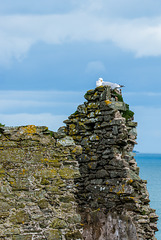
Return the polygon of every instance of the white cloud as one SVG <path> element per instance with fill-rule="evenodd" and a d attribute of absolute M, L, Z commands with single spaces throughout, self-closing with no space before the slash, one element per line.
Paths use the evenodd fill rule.
<path fill-rule="evenodd" d="M 161 55 L 161 17 L 157 18 L 123 19 L 109 19 L 103 15 L 103 16 L 95 15 L 90 10 L 73 12 L 67 14 L 43 15 L 20 15 L 0 16 L 0 60 L 1 64 L 7 62 L 14 57 L 18 60 L 20 60 L 24 58 L 31 47 L 35 44 L 41 41 L 47 44 L 62 44 L 66 42 L 80 41 L 97 42 L 104 42 L 111 41 L 121 48 L 133 52 L 137 57 L 150 56 L 157 56 Z"/>
<path fill-rule="evenodd" d="M 114 26 L 116 32 L 115 33 L 112 40 L 120 47 L 123 49 L 131 51 L 135 53 L 136 57 L 149 56 L 157 56 L 161 55 L 161 18 L 153 19 L 146 19 L 142 18 L 144 19 L 139 19 L 127 21 L 122 21 L 120 24 L 120 32 L 117 25 Z"/>

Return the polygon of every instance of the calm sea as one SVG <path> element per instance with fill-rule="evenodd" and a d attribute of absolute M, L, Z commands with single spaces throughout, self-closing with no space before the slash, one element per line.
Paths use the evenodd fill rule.
<path fill-rule="evenodd" d="M 135 157 L 136 160 L 138 165 L 140 168 L 140 176 L 143 180 L 147 180 L 148 182 L 147 186 L 150 196 L 150 207 L 156 209 L 156 212 L 159 216 L 158 227 L 159 231 L 156 234 L 157 239 L 160 240 L 161 240 L 161 154 L 145 154 L 137 153 Z"/>

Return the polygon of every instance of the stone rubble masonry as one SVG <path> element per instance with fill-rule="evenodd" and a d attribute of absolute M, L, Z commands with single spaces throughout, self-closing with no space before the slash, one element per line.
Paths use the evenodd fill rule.
<path fill-rule="evenodd" d="M 149 207 L 149 197 L 146 186 L 146 181 L 139 178 L 139 169 L 135 160 L 133 150 L 136 140 L 137 134 L 136 129 L 137 123 L 133 121 L 133 112 L 130 111 L 128 105 L 124 103 L 121 93 L 106 86 L 102 86 L 93 90 L 89 90 L 85 95 L 86 102 L 78 107 L 75 113 L 70 116 L 65 122 L 66 126 L 61 128 L 56 132 L 49 131 L 47 127 L 38 127 L 31 125 L 20 127 L 0 127 L 0 240 L 41 240 L 41 239 L 52 240 L 154 240 L 157 229 L 156 223 L 158 218 L 154 210 Z"/>
<path fill-rule="evenodd" d="M 73 180 L 80 176 L 78 163 L 76 160 L 76 156 L 81 154 L 82 150 L 80 146 L 76 146 L 72 138 L 67 136 L 67 140 L 61 140 L 61 134 L 51 132 L 45 127 L 36 127 L 31 125 L 24 127 L 17 127 L 11 128 L 5 127 L 0 129 L 1 134 L 0 145 L 0 240 L 38 240 L 45 239 L 49 240 L 72 239 L 71 236 L 75 239 L 79 239 L 81 235 L 80 231 L 81 227 L 80 223 L 81 219 L 79 214 L 77 214 L 77 203 L 75 199 L 75 195 L 77 190 Z"/>
<path fill-rule="evenodd" d="M 157 231 L 156 221 L 158 217 L 155 213 L 155 210 L 151 209 L 149 205 L 149 195 L 146 186 L 147 182 L 139 177 L 139 169 L 134 158 L 133 148 L 136 143 L 137 132 L 136 129 L 137 123 L 133 121 L 133 112 L 129 110 L 129 106 L 124 103 L 121 93 L 116 90 L 112 90 L 108 87 L 99 87 L 95 89 L 87 91 L 85 95 L 86 102 L 78 107 L 76 112 L 69 117 L 65 122 L 67 135 L 72 136 L 76 144 L 82 146 L 82 154 L 77 157 L 79 164 L 79 168 L 81 177 L 75 180 L 76 185 L 78 190 L 77 195 L 78 210 L 81 216 L 83 227 L 82 239 L 91 240 L 150 240 L 155 239 L 155 231 Z"/>

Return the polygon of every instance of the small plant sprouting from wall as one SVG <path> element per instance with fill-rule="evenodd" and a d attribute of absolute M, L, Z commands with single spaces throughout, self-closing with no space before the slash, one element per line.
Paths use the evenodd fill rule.
<path fill-rule="evenodd" d="M 123 112 L 123 115 L 122 115 L 126 120 L 127 121 L 130 119 L 132 119 L 134 115 L 134 112 L 130 110 L 129 111 L 129 106 L 130 105 L 126 104 L 126 108 L 127 110 Z"/>

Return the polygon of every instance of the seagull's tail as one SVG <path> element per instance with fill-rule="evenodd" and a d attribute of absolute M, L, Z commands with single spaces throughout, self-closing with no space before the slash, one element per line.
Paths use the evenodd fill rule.
<path fill-rule="evenodd" d="M 120 85 L 120 87 L 126 87 L 124 85 Z"/>

